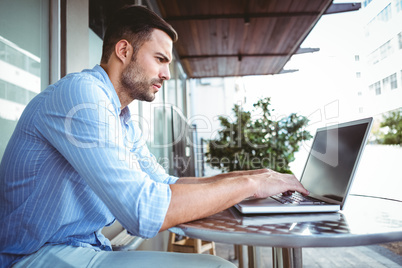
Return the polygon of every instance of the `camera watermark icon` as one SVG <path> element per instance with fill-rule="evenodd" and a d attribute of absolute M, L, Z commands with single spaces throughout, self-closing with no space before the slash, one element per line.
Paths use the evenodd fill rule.
<path fill-rule="evenodd" d="M 310 155 L 323 162 L 333 167 L 338 166 L 339 162 L 339 145 L 338 128 L 329 128 L 327 131 L 318 133 L 315 135 L 323 135 L 327 136 L 323 139 L 322 137 L 317 137 L 312 140 L 314 144 L 310 144 L 305 141 L 302 145 L 306 150 L 310 152 Z M 309 115 L 308 118 L 310 120 L 309 127 L 325 128 L 332 125 L 339 123 L 339 99 L 329 103 L 324 106 L 323 109 L 318 109 Z"/>

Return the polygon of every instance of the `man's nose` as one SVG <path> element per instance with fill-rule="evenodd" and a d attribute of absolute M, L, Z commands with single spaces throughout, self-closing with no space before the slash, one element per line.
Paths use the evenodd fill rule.
<path fill-rule="evenodd" d="M 160 72 L 159 78 L 165 80 L 169 80 L 170 78 L 170 74 L 169 65 L 166 65 L 168 66 L 162 68 Z"/>

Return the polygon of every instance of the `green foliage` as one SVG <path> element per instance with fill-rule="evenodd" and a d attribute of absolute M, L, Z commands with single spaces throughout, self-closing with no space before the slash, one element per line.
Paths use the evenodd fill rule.
<path fill-rule="evenodd" d="M 400 110 L 395 110 L 388 113 L 383 117 L 383 120 L 380 126 L 382 128 L 386 128 L 387 130 L 385 134 L 377 140 L 381 144 L 389 144 L 398 145 L 402 146 L 402 109 L 398 109 Z"/>
<path fill-rule="evenodd" d="M 207 162 L 213 167 L 221 169 L 223 171 L 246 170 L 264 168 L 268 168 L 285 173 L 291 173 L 289 169 L 289 163 L 294 161 L 294 153 L 299 150 L 301 142 L 312 137 L 310 133 L 304 129 L 308 122 L 307 118 L 303 116 L 299 116 L 294 113 L 278 121 L 272 120 L 270 107 L 270 98 L 263 98 L 254 104 L 255 109 L 261 115 L 254 119 L 249 111 L 244 111 L 239 105 L 235 105 L 233 109 L 235 116 L 234 122 L 230 122 L 226 117 L 219 117 L 222 128 L 217 139 L 209 141 L 209 151 L 207 154 Z"/>

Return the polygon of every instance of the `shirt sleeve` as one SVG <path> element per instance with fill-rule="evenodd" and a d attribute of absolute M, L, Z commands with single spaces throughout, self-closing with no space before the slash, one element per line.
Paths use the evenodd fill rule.
<path fill-rule="evenodd" d="M 132 234 L 147 238 L 155 236 L 162 226 L 171 199 L 171 191 L 168 183 L 169 179 L 164 183 L 151 178 L 146 172 L 133 166 L 127 152 L 131 150 L 125 146 L 124 127 L 120 122 L 117 112 L 106 93 L 102 88 L 102 84 L 98 84 L 93 80 L 81 77 L 69 80 L 60 86 L 55 87 L 40 110 L 36 125 L 39 132 L 66 159 L 125 228 Z"/>

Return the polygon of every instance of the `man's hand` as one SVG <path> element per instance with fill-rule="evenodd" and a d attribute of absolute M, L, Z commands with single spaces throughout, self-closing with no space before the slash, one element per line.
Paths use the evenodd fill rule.
<path fill-rule="evenodd" d="M 205 178 L 181 178 L 174 184 L 170 185 L 172 193 L 171 197 L 171 201 L 163 224 L 161 230 L 165 230 L 178 224 L 194 220 L 212 215 L 236 204 L 248 197 L 265 198 L 277 194 L 292 191 L 297 191 L 307 196 L 309 193 L 293 175 L 283 174 L 267 169 L 259 169 L 261 170 L 243 171 L 238 171 Z"/>
<path fill-rule="evenodd" d="M 255 193 L 254 193 L 253 197 L 258 198 L 264 198 L 281 193 L 290 193 L 295 191 L 299 192 L 304 195 L 308 195 L 309 193 L 296 178 L 294 175 L 288 174 L 284 174 L 276 172 L 272 170 L 266 169 L 265 172 L 260 172 L 262 173 L 252 175 L 251 178 L 256 182 L 258 186 Z"/>

